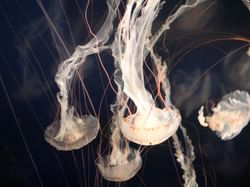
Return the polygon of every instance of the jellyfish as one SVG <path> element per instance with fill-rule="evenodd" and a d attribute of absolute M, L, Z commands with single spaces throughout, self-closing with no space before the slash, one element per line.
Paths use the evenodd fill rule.
<path fill-rule="evenodd" d="M 117 106 L 120 101 L 121 103 L 121 99 L 119 96 L 115 107 L 115 105 L 112 106 L 114 114 L 112 119 L 112 123 L 111 130 L 112 130 L 111 141 L 112 150 L 110 154 L 104 158 L 100 157 L 97 163 L 97 165 L 101 174 L 106 180 L 119 182 L 128 180 L 135 176 L 142 166 L 142 161 L 140 153 L 140 151 L 129 147 L 128 141 L 122 136 L 119 123 L 121 123 L 122 117 L 120 112 L 119 111 L 124 109 L 117 110 L 119 109 L 117 108 L 125 108 Z"/>
<path fill-rule="evenodd" d="M 120 129 L 118 127 L 114 127 L 111 139 L 112 146 L 112 150 L 110 154 L 104 158 L 100 157 L 98 163 L 97 161 L 97 165 L 101 174 L 106 180 L 111 181 L 119 182 L 126 181 L 130 179 L 135 176 L 142 166 L 142 160 L 140 155 L 140 151 L 130 148 L 127 142 L 125 142 L 125 145 L 120 145 L 125 141 L 124 137 L 122 140 Z M 125 146 L 126 147 L 121 147 L 121 146 Z"/>
<path fill-rule="evenodd" d="M 85 45 L 76 47 L 75 52 L 67 59 L 59 65 L 55 80 L 58 86 L 60 91 L 57 95 L 57 99 L 61 107 L 60 120 L 53 122 L 45 131 L 45 137 L 46 141 L 59 150 L 71 150 L 78 149 L 86 145 L 96 138 L 100 127 L 98 119 L 92 115 L 86 115 L 82 116 L 78 115 L 73 106 L 69 105 L 69 93 L 72 88 L 72 83 L 74 76 L 77 76 L 77 72 L 78 68 L 82 66 L 86 60 L 86 58 L 90 55 L 96 54 L 108 48 L 105 45 L 108 40 L 113 27 L 113 21 L 116 16 L 115 12 L 119 5 L 119 3 L 116 3 L 112 0 L 107 0 L 108 10 L 108 14 L 102 26 L 96 35 Z"/>
<path fill-rule="evenodd" d="M 248 93 L 249 92 L 237 90 L 235 91 L 225 95 L 222 99 L 216 106 L 212 108 L 212 115 L 206 116 L 204 114 L 204 106 L 201 106 L 198 113 L 198 119 L 201 125 L 205 127 L 209 127 L 211 130 L 215 131 L 218 136 L 223 140 L 228 140 L 232 139 L 238 135 L 242 130 L 249 122 L 250 118 L 250 97 Z"/>
<path fill-rule="evenodd" d="M 246 53 L 249 58 L 250 56 L 250 47 L 249 47 Z"/>
<path fill-rule="evenodd" d="M 170 94 L 170 88 L 169 84 L 163 82 L 168 82 L 166 75 L 167 68 L 164 62 L 154 52 L 153 47 L 163 32 L 168 29 L 171 23 L 177 18 L 189 9 L 204 1 L 202 0 L 191 1 L 187 0 L 185 4 L 180 7 L 174 14 L 168 17 L 160 29 L 155 33 L 151 33 L 153 22 L 157 16 L 162 4 L 159 0 L 138 1 L 134 0 L 131 0 L 127 3 L 125 12 L 118 26 L 114 41 L 111 47 L 115 61 L 116 68 L 121 72 L 121 86 L 125 94 L 132 100 L 136 107 L 136 113 L 131 113 L 122 120 L 120 127 L 123 134 L 127 139 L 138 144 L 145 145 L 155 145 L 163 142 L 175 133 L 179 126 L 181 119 L 179 111 L 171 103 L 169 98 Z M 143 62 L 148 55 L 150 56 L 156 68 L 155 79 L 157 85 L 158 95 L 164 103 L 164 108 L 158 108 L 152 96 L 146 88 L 144 83 Z M 165 94 L 165 98 L 164 99 L 161 93 L 161 88 Z M 164 84 L 169 85 L 164 89 Z"/>
<path fill-rule="evenodd" d="M 250 12 L 250 1 L 248 0 L 242 0 L 242 1 L 244 4 L 248 9 Z"/>

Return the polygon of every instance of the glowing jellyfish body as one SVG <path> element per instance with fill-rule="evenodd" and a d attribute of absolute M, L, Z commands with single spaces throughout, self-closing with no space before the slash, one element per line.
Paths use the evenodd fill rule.
<path fill-rule="evenodd" d="M 73 106 L 69 105 L 69 100 L 68 96 L 71 89 L 71 84 L 74 77 L 76 71 L 80 64 L 84 63 L 88 55 L 93 54 L 94 50 L 90 47 L 85 49 L 85 51 L 83 47 L 78 47 L 72 56 L 61 64 L 58 69 L 55 79 L 60 91 L 57 95 L 57 99 L 61 107 L 60 120 L 52 123 L 46 130 L 44 135 L 47 142 L 49 143 L 57 149 L 66 151 L 71 150 L 78 149 L 86 145 L 92 141 L 97 135 L 100 126 L 97 118 L 91 115 L 85 115 L 80 118 Z"/>
<path fill-rule="evenodd" d="M 202 106 L 199 111 L 198 119 L 201 125 L 206 127 L 208 126 L 211 130 L 215 131 L 218 136 L 223 140 L 228 140 L 232 139 L 238 135 L 241 131 L 248 123 L 250 119 L 250 97 L 248 93 L 248 92 L 236 90 L 236 91 L 230 93 L 224 96 L 220 102 L 218 103 L 216 107 L 212 108 L 213 115 L 209 116 L 204 116 L 204 107 Z"/>
<path fill-rule="evenodd" d="M 161 143 L 174 134 L 180 125 L 181 117 L 178 110 L 170 103 L 170 88 L 163 88 L 165 95 L 165 103 L 163 108 L 158 108 L 152 96 L 146 88 L 144 83 L 143 62 L 149 54 L 157 70 L 156 76 L 157 87 L 160 96 L 161 86 L 167 82 L 168 82 L 165 63 L 154 53 L 153 47 L 158 39 L 165 30 L 169 29 L 169 25 L 178 17 L 190 8 L 195 6 L 203 0 L 188 1 L 183 5 L 172 15 L 168 17 L 160 29 L 154 35 L 151 33 L 153 22 L 157 16 L 162 5 L 159 0 L 140 1 L 131 0 L 127 3 L 125 12 L 123 17 L 119 24 L 112 47 L 113 56 L 116 62 L 117 70 L 121 72 L 122 76 L 116 79 L 121 80 L 118 84 L 122 87 L 125 94 L 134 102 L 137 110 L 135 114 L 131 114 L 123 119 L 120 127 L 123 134 L 130 141 L 143 145 L 153 145 Z"/>
<path fill-rule="evenodd" d="M 161 143 L 167 139 L 175 133 L 179 126 L 181 119 L 178 112 L 174 110 L 174 111 L 169 110 L 171 111 L 164 110 L 154 107 L 152 109 L 148 111 L 144 111 L 142 114 L 138 113 L 131 115 L 124 119 L 121 125 L 121 129 L 125 137 L 129 140 L 142 145 L 155 145 Z"/>
<path fill-rule="evenodd" d="M 91 115 L 85 115 L 81 119 L 75 110 L 74 107 L 69 104 L 69 94 L 72 88 L 72 82 L 75 76 L 78 69 L 83 66 L 88 56 L 98 53 L 108 48 L 105 45 L 109 38 L 113 28 L 113 21 L 116 16 L 115 12 L 118 7 L 120 2 L 115 2 L 112 0 L 107 0 L 108 8 L 108 13 L 106 18 L 102 26 L 96 35 L 86 44 L 82 46 L 77 46 L 73 54 L 59 65 L 55 80 L 60 90 L 57 95 L 57 99 L 61 107 L 60 121 L 59 120 L 48 127 L 45 132 L 45 138 L 51 145 L 60 150 L 69 150 L 78 149 L 86 145 L 92 141 L 97 135 L 100 126 L 97 118 Z"/>
<path fill-rule="evenodd" d="M 244 4 L 248 9 L 250 12 L 250 0 L 242 0 L 242 1 Z"/>
<path fill-rule="evenodd" d="M 100 160 L 97 164 L 101 174 L 106 180 L 118 182 L 126 181 L 130 179 L 135 176 L 142 166 L 142 160 L 139 151 L 134 149 L 128 149 L 128 152 L 124 154 L 125 153 L 119 152 L 121 153 L 114 153 L 110 156 L 109 156 L 104 159 Z"/>
<path fill-rule="evenodd" d="M 113 44 L 113 55 L 117 61 L 117 65 L 120 69 L 122 73 L 122 83 L 124 86 L 124 92 L 135 104 L 137 108 L 136 114 L 131 114 L 121 122 L 121 130 L 124 136 L 131 141 L 143 145 L 152 145 L 161 143 L 174 133 L 177 129 L 179 124 L 174 123 L 168 124 L 170 115 L 165 111 L 156 107 L 153 99 L 149 92 L 144 88 L 143 65 L 144 53 L 147 52 L 146 47 L 151 31 L 152 23 L 158 11 L 160 5 L 159 1 L 135 1 L 133 0 L 128 2 L 125 13 L 118 27 L 115 40 Z"/>
<path fill-rule="evenodd" d="M 121 132 L 118 124 L 119 124 L 122 118 L 119 113 L 118 110 L 113 117 L 113 123 L 114 127 L 112 127 L 111 145 L 112 149 L 111 154 L 103 158 L 100 157 L 98 162 L 97 165 L 101 174 L 106 180 L 119 182 L 128 180 L 135 176 L 142 166 L 142 161 L 140 153 L 137 149 L 130 148 L 128 143 L 121 134 Z M 117 100 L 117 103 L 121 101 L 122 100 Z"/>
<path fill-rule="evenodd" d="M 97 136 L 99 128 L 99 123 L 97 119 L 91 115 L 87 116 L 87 115 L 80 118 L 78 118 L 74 116 L 72 121 L 63 121 L 63 123 L 69 123 L 67 124 L 62 124 L 62 121 L 56 121 L 45 130 L 45 140 L 59 150 L 65 150 L 63 151 L 78 149 L 86 145 L 93 140 Z"/>

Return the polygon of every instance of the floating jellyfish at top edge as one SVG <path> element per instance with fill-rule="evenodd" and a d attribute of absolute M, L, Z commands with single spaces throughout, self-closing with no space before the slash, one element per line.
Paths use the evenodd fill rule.
<path fill-rule="evenodd" d="M 68 96 L 72 86 L 72 82 L 78 68 L 83 65 L 89 55 L 96 54 L 109 48 L 105 45 L 108 40 L 111 33 L 113 29 L 113 21 L 116 16 L 115 12 L 118 7 L 120 2 L 115 2 L 112 0 L 107 0 L 108 10 L 108 14 L 102 26 L 97 34 L 87 44 L 82 46 L 78 46 L 73 54 L 66 60 L 60 64 L 56 75 L 55 80 L 60 90 L 57 96 L 58 101 L 61 107 L 61 111 L 60 120 L 53 123 L 45 130 L 45 140 L 57 149 L 66 151 L 67 150 L 71 150 L 78 149 L 86 145 L 96 138 L 100 127 L 98 119 L 92 115 L 88 115 L 80 116 L 74 111 L 74 107 L 69 105 Z"/>
<path fill-rule="evenodd" d="M 131 114 L 123 119 L 120 126 L 123 135 L 129 140 L 138 144 L 145 145 L 153 145 L 161 143 L 174 134 L 180 125 L 181 117 L 179 112 L 171 103 L 169 98 L 170 94 L 170 86 L 164 90 L 165 94 L 165 107 L 161 109 L 157 107 L 151 94 L 145 89 L 143 69 L 143 62 L 149 53 L 158 71 L 156 77 L 157 87 L 160 96 L 161 85 L 169 83 L 163 83 L 169 80 L 165 79 L 166 76 L 166 64 L 154 53 L 153 47 L 163 32 L 168 29 L 170 24 L 179 16 L 189 9 L 204 1 L 204 0 L 189 1 L 187 0 L 185 5 L 183 5 L 172 15 L 168 17 L 160 29 L 152 36 L 151 30 L 154 20 L 157 16 L 162 4 L 159 0 L 139 1 L 131 0 L 127 3 L 125 12 L 118 26 L 114 41 L 111 47 L 117 68 L 121 70 L 121 75 L 123 91 L 135 104 L 137 110 L 135 114 Z"/>
<path fill-rule="evenodd" d="M 130 148 L 128 142 L 124 138 L 121 133 L 119 126 L 119 124 L 123 118 L 119 112 L 120 111 L 114 111 L 113 119 L 112 123 L 113 127 L 111 127 L 112 133 L 111 138 L 111 142 L 112 150 L 110 154 L 104 158 L 100 157 L 97 163 L 97 165 L 99 169 L 101 174 L 106 180 L 119 182 L 128 180 L 135 176 L 142 166 L 142 161 L 140 153 L 140 151 L 135 149 Z M 121 101 L 117 100 L 117 103 Z"/>
<path fill-rule="evenodd" d="M 244 4 L 248 9 L 250 12 L 250 0 L 242 0 L 242 1 Z"/>
<path fill-rule="evenodd" d="M 209 116 L 204 116 L 204 107 L 202 106 L 199 111 L 198 114 L 198 119 L 201 125 L 205 127 L 209 127 L 211 130 L 215 131 L 218 136 L 223 140 L 228 140 L 232 139 L 238 135 L 245 126 L 249 123 L 250 117 L 250 97 L 248 93 L 249 92 L 236 90 L 236 91 L 230 93 L 224 96 L 220 102 L 218 103 L 216 107 L 212 108 L 213 115 Z"/>

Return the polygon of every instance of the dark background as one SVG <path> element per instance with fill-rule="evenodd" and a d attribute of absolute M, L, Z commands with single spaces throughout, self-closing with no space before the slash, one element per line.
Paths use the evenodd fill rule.
<path fill-rule="evenodd" d="M 58 111 L 55 95 L 58 90 L 54 81 L 54 77 L 58 63 L 68 56 L 65 50 L 49 25 L 36 1 L 1 0 L 0 5 L 1 31 L 1 51 L 0 72 L 1 76 L 0 99 L 0 186 L 38 186 L 42 184 L 46 186 L 113 186 L 118 184 L 104 181 L 96 170 L 95 162 L 100 142 L 99 136 L 94 142 L 80 150 L 69 152 L 60 152 L 51 147 L 43 138 L 44 129 L 53 122 Z M 211 1 L 207 4 L 180 18 L 172 25 L 172 29 L 159 42 L 156 47 L 157 52 L 168 62 L 173 102 L 181 111 L 183 118 L 183 124 L 187 129 L 195 148 L 196 158 L 194 164 L 199 186 L 250 186 L 250 128 L 246 127 L 235 139 L 228 141 L 222 141 L 210 130 L 200 126 L 196 118 L 197 110 L 200 105 L 218 101 L 225 94 L 236 89 L 240 89 L 250 91 L 250 61 L 246 54 L 248 43 L 235 38 L 250 38 L 250 15 L 246 7 L 238 0 L 220 0 L 215 2 Z M 174 151 L 170 140 L 157 146 L 146 148 L 143 153 L 144 166 L 135 178 L 119 185 L 128 186 L 148 186 L 152 187 L 171 186 L 181 186 L 181 170 L 173 155 Z M 84 13 L 88 1 L 63 1 L 55 0 L 53 1 L 43 1 L 44 6 L 68 49 L 69 53 L 73 52 L 75 46 L 83 43 L 89 39 L 88 31 L 80 10 Z M 99 109 L 102 93 L 108 81 L 95 56 L 90 56 L 84 70 L 85 82 L 96 109 Z M 97 31 L 104 18 L 106 7 L 104 0 L 95 0 L 90 3 L 87 15 L 94 31 Z M 100 121 L 102 122 L 103 132 L 106 133 L 106 125 L 111 113 L 108 109 L 108 105 L 114 101 L 114 93 L 108 91 L 101 109 Z M 172 0 L 165 4 L 154 26 L 155 29 L 175 6 L 179 1 Z M 101 54 L 105 66 L 111 76 L 113 70 L 112 59 L 107 53 Z M 85 110 L 79 99 L 78 104 L 78 110 Z M 101 146 L 109 144 L 106 139 Z"/>

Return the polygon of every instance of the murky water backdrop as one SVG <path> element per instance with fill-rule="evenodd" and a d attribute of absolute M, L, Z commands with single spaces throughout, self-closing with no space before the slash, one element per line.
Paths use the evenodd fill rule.
<path fill-rule="evenodd" d="M 78 76 L 74 78 L 69 100 L 79 114 L 91 114 L 98 117 L 101 129 L 94 141 L 79 150 L 64 152 L 58 151 L 45 141 L 44 132 L 47 127 L 60 118 L 60 108 L 55 95 L 59 91 L 54 79 L 59 64 L 71 55 L 77 45 L 83 45 L 93 37 L 101 27 L 107 15 L 107 8 L 106 1 L 42 1 L 47 19 L 38 2 L 32 1 L 10 1 L 4 0 L 0 2 L 1 22 L 1 91 L 0 168 L 0 180 L 1 186 L 119 186 L 183 186 L 182 171 L 174 156 L 175 150 L 171 138 L 158 145 L 146 147 L 130 143 L 131 148 L 140 150 L 143 161 L 142 169 L 129 181 L 120 183 L 107 182 L 101 175 L 96 165 L 99 155 L 106 156 L 110 151 L 109 139 L 111 135 L 110 126 L 113 114 L 109 105 L 115 103 L 116 95 L 110 84 L 116 89 L 114 80 L 114 59 L 109 50 L 96 55 L 88 56 L 84 66 L 79 69 Z M 220 0 L 205 2 L 181 16 L 171 25 L 171 29 L 164 33 L 153 49 L 158 53 L 168 66 L 167 74 L 171 84 L 171 102 L 179 109 L 182 116 L 182 125 L 187 129 L 187 133 L 192 141 L 196 158 L 193 164 L 199 186 L 244 186 L 249 183 L 250 169 L 249 160 L 250 156 L 249 127 L 245 127 L 237 137 L 231 140 L 223 141 L 211 130 L 200 125 L 197 119 L 198 108 L 203 105 L 207 113 L 211 113 L 211 106 L 215 106 L 225 94 L 238 89 L 249 92 L 250 59 L 247 53 L 249 47 L 250 13 L 244 4 L 240 1 L 232 1 Z M 156 32 L 167 17 L 174 12 L 185 1 L 166 1 L 153 24 L 152 32 Z M 147 57 L 144 63 L 144 77 L 146 89 L 156 95 L 154 78 L 148 67 L 154 68 Z M 120 12 L 114 22 L 115 32 L 125 10 L 125 1 L 120 4 Z M 135 104 L 129 100 L 128 105 L 133 114 L 136 110 Z M 182 143 L 185 139 L 179 130 L 177 134 Z M 82 80 L 88 93 L 84 92 Z M 109 39 L 113 40 L 115 36 L 114 32 Z M 156 101 L 161 106 L 159 97 Z M 124 115 L 130 114 L 128 109 Z M 120 146 L 125 147 L 124 141 Z"/>

